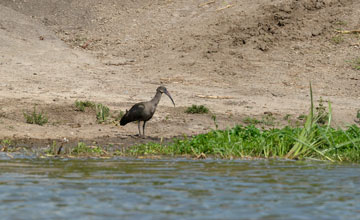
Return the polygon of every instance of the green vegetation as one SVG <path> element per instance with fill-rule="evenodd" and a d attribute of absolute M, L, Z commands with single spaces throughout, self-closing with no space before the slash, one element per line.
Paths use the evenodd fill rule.
<path fill-rule="evenodd" d="M 261 121 L 255 118 L 247 117 L 244 119 L 243 118 L 243 123 L 247 124 L 250 125 L 248 124 L 255 125 L 262 123 L 261 122 Z"/>
<path fill-rule="evenodd" d="M 70 147 L 63 147 L 63 144 L 60 144 L 60 146 L 57 145 L 56 141 L 53 141 L 52 145 L 43 151 L 44 154 L 41 156 L 50 157 L 54 157 L 52 156 L 61 157 L 98 157 L 107 156 L 109 152 L 107 152 L 99 146 L 89 145 L 86 144 L 82 142 L 78 142 L 76 146 Z M 113 153 L 113 156 L 115 156 L 115 153 Z"/>
<path fill-rule="evenodd" d="M 109 109 L 107 106 L 101 104 L 97 104 L 96 107 L 96 115 L 97 121 L 98 123 L 102 123 L 106 121 L 110 114 L 110 110 Z"/>
<path fill-rule="evenodd" d="M 75 104 L 76 110 L 79 111 L 84 112 L 86 108 L 94 108 L 95 106 L 96 114 L 96 118 L 98 123 L 102 123 L 107 121 L 107 120 L 110 115 L 110 111 L 109 107 L 106 106 L 100 103 L 101 104 L 95 104 L 94 102 L 88 101 L 76 101 Z M 118 115 L 114 116 L 112 116 L 115 120 L 120 120 L 124 113 L 121 110 Z"/>
<path fill-rule="evenodd" d="M 351 62 L 352 63 L 352 67 L 356 70 L 360 70 L 360 57 L 358 57 Z"/>
<path fill-rule="evenodd" d="M 72 149 L 71 154 L 80 155 L 100 155 L 106 153 L 100 147 L 96 146 L 89 146 L 82 142 L 79 142 L 77 146 L 76 146 Z"/>
<path fill-rule="evenodd" d="M 209 112 L 209 110 L 206 106 L 202 105 L 192 105 L 192 106 L 187 108 L 185 112 L 185 113 L 192 114 L 205 114 Z"/>
<path fill-rule="evenodd" d="M 337 35 L 333 37 L 332 36 L 331 41 L 336 44 L 340 44 L 340 43 L 344 42 L 344 40 L 342 36 L 343 35 Z"/>
<path fill-rule="evenodd" d="M 75 105 L 77 111 L 81 111 L 84 112 L 85 110 L 85 108 L 89 107 L 91 108 L 95 106 L 95 103 L 88 101 L 77 101 L 76 100 Z"/>
<path fill-rule="evenodd" d="M 316 112 L 318 120 L 317 122 L 322 125 L 323 125 L 328 121 L 329 117 L 329 113 L 327 111 L 325 106 L 324 105 L 324 101 L 320 96 L 319 104 L 316 108 Z"/>
<path fill-rule="evenodd" d="M 218 129 L 218 125 L 216 116 L 214 113 L 211 117 L 214 123 L 216 129 Z"/>
<path fill-rule="evenodd" d="M 261 120 L 256 119 L 256 118 L 247 117 L 244 119 L 243 120 L 244 123 L 248 125 L 257 125 L 259 124 L 267 126 L 274 126 L 275 124 L 275 117 L 271 115 L 265 114 L 267 115 L 263 116 Z"/>
<path fill-rule="evenodd" d="M 345 130 L 319 126 L 308 119 L 307 125 L 303 128 L 294 128 L 286 127 L 282 129 L 277 129 L 261 130 L 252 125 L 245 127 L 238 125 L 231 129 L 223 130 L 215 130 L 208 133 L 195 136 L 190 139 L 185 137 L 183 140 L 177 139 L 171 144 L 165 146 L 156 143 L 152 143 L 135 146 L 126 150 L 125 155 L 135 156 L 154 155 L 176 156 L 187 155 L 198 157 L 200 155 L 206 155 L 221 158 L 246 157 L 275 158 L 302 159 L 310 158 L 334 161 L 360 161 L 360 143 L 360 128 L 354 125 Z"/>
<path fill-rule="evenodd" d="M 1 145 L 0 150 L 1 152 L 5 152 L 9 150 L 7 149 L 12 145 L 12 141 L 8 139 L 5 139 L 1 141 Z"/>
<path fill-rule="evenodd" d="M 303 114 L 301 115 L 300 115 L 296 118 L 299 120 L 304 120 L 308 117 L 307 116 Z"/>
<path fill-rule="evenodd" d="M 58 150 L 57 142 L 55 141 L 53 141 L 52 145 L 47 149 L 45 150 L 45 154 L 48 155 L 56 155 L 59 149 Z"/>
<path fill-rule="evenodd" d="M 302 128 L 297 127 L 293 128 L 287 126 L 281 129 L 276 128 L 261 130 L 252 125 L 244 127 L 239 124 L 233 128 L 225 130 L 214 130 L 206 134 L 197 135 L 191 138 L 175 139 L 173 143 L 166 145 L 155 143 L 150 143 L 131 147 L 124 152 L 124 155 L 135 156 L 149 156 L 153 155 L 178 156 L 190 155 L 199 158 L 203 158 L 207 156 L 222 158 L 245 157 L 276 158 L 299 159 L 310 159 L 336 161 L 345 161 L 360 162 L 360 128 L 355 125 L 349 126 L 344 130 L 339 128 L 337 129 L 330 127 L 331 121 L 331 104 L 328 102 L 327 125 L 318 122 L 322 120 L 323 114 L 314 114 L 314 109 L 312 91 L 310 85 L 311 103 L 310 111 Z"/>
<path fill-rule="evenodd" d="M 32 113 L 23 113 L 26 121 L 26 123 L 33 124 L 41 125 L 41 126 L 47 123 L 48 121 L 47 115 L 46 117 L 43 112 L 39 113 L 36 112 L 36 108 L 34 105 L 34 109 Z"/>
<path fill-rule="evenodd" d="M 347 22 L 345 21 L 339 20 L 335 22 L 335 25 L 344 26 L 348 25 L 347 24 Z"/>

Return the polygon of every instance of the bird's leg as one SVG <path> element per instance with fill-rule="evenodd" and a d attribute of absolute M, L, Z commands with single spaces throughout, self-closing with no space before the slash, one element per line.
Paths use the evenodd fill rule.
<path fill-rule="evenodd" d="M 146 121 L 144 121 L 143 128 L 143 136 L 145 139 L 145 127 Z"/>
<path fill-rule="evenodd" d="M 138 127 L 139 133 L 139 137 L 141 137 L 140 123 L 140 121 L 138 121 Z"/>

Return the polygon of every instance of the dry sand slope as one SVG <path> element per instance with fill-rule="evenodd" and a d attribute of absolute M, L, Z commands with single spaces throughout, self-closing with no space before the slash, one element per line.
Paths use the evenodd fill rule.
<path fill-rule="evenodd" d="M 353 123 L 356 118 L 356 111 L 360 109 L 359 94 L 360 71 L 354 68 L 353 60 L 360 57 L 360 34 L 339 34 L 335 30 L 360 30 L 360 2 L 353 0 L 286 0 L 264 1 L 257 0 L 201 1 L 180 0 L 90 1 L 63 1 L 41 0 L 37 1 L 1 0 L 0 5 L 0 138 L 46 142 L 65 137 L 71 140 L 95 140 L 129 145 L 138 142 L 181 135 L 203 133 L 215 127 L 210 115 L 216 114 L 220 128 L 226 128 L 242 122 L 245 117 L 263 118 L 265 112 L 270 112 L 276 118 L 275 123 L 288 123 L 282 118 L 289 113 L 294 121 L 300 114 L 306 113 L 309 107 L 309 81 L 312 81 L 316 100 L 321 97 L 333 103 L 334 119 L 337 125 Z M 138 132 L 136 123 L 121 128 L 114 123 L 97 124 L 94 110 L 83 112 L 75 111 L 74 104 L 75 100 L 88 100 L 108 105 L 113 115 L 137 102 L 150 99 L 159 84 L 165 84 L 178 105 L 174 109 L 167 98 L 163 97 L 153 119 L 147 124 L 147 133 L 151 138 L 142 140 L 132 137 Z M 32 110 L 35 105 L 49 116 L 49 123 L 43 126 L 26 124 L 23 113 Z M 212 113 L 208 115 L 186 115 L 183 109 L 192 104 L 203 104 L 209 107 Z"/>

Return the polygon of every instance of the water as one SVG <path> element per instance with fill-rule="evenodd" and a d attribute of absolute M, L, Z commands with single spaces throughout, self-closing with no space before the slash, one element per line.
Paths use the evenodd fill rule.
<path fill-rule="evenodd" d="M 360 219 L 360 165 L 339 165 L 326 163 L 262 160 L 253 161 L 245 160 L 232 161 L 220 160 L 203 160 L 199 161 L 175 159 L 168 160 L 100 159 L 75 160 L 25 159 L 19 158 L 9 159 L 3 154 L 0 158 L 0 219 L 163 219 L 355 219 Z"/>

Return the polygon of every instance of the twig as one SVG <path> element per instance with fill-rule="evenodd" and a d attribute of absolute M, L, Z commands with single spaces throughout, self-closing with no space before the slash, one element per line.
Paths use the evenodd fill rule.
<path fill-rule="evenodd" d="M 335 31 L 338 33 L 347 34 L 358 34 L 356 33 L 360 34 L 360 30 L 351 30 L 337 31 L 339 30 Z"/>
<path fill-rule="evenodd" d="M 79 46 L 84 49 L 85 49 L 89 46 L 92 41 L 93 40 L 90 40 L 86 41 L 83 45 Z"/>
<path fill-rule="evenodd" d="M 211 0 L 213 1 L 209 1 L 198 5 L 198 7 L 202 7 L 209 4 L 215 3 L 215 0 Z"/>
<path fill-rule="evenodd" d="M 205 95 L 199 95 L 201 94 L 195 96 L 201 98 L 216 99 L 233 99 L 233 97 L 229 96 L 219 96 Z"/>
<path fill-rule="evenodd" d="M 234 6 L 234 5 L 229 4 L 229 5 L 226 6 L 221 8 L 216 9 L 216 11 L 218 11 L 226 9 Z"/>

